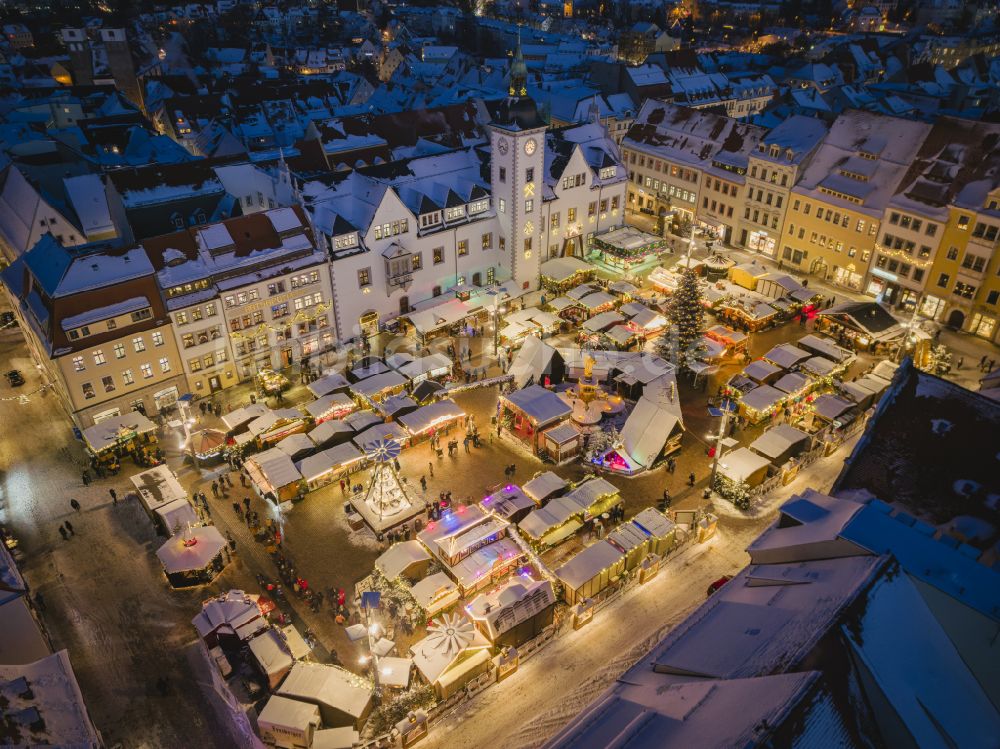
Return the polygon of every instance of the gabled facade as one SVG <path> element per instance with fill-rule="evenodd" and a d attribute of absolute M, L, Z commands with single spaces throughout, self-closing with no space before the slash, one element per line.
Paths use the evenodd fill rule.
<path fill-rule="evenodd" d="M 62 247 L 50 236 L 43 237 L 37 245 L 3 272 L 3 279 L 33 355 L 60 396 L 70 416 L 82 428 L 135 409 L 152 416 L 173 406 L 186 387 L 170 320 L 155 283 L 152 265 L 141 248 L 124 251 L 80 250 L 72 251 Z"/>

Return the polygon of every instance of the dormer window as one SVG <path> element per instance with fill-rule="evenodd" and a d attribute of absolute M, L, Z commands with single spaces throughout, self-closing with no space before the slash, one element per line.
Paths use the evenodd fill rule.
<path fill-rule="evenodd" d="M 605 167 L 600 170 L 599 175 L 602 180 L 607 179 L 613 179 L 617 173 L 617 169 L 614 165 L 609 167 Z"/>
<path fill-rule="evenodd" d="M 484 199 L 469 204 L 468 209 L 469 214 L 478 214 L 489 209 L 489 199 Z"/>
<path fill-rule="evenodd" d="M 340 250 L 350 248 L 357 246 L 357 233 L 351 233 L 349 234 L 343 235 L 333 238 L 333 245 L 335 250 Z"/>
<path fill-rule="evenodd" d="M 457 220 L 465 217 L 466 213 L 465 210 L 465 206 L 456 206 L 451 208 L 447 208 L 445 212 L 445 217 L 447 221 Z"/>

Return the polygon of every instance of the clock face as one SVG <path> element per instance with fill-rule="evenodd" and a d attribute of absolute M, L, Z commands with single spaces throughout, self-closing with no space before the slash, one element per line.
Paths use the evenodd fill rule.
<path fill-rule="evenodd" d="M 537 145 L 536 141 L 533 139 L 529 139 L 524 146 L 524 150 L 527 155 L 533 155 L 536 149 Z"/>
<path fill-rule="evenodd" d="M 500 138 L 497 143 L 498 149 L 501 155 L 506 155 L 509 149 L 509 145 L 508 141 L 504 138 Z"/>

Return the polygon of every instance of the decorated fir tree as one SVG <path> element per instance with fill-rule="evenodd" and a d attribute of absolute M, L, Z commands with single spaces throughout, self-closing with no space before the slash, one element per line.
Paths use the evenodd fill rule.
<path fill-rule="evenodd" d="M 681 279 L 671 298 L 666 312 L 670 324 L 657 343 L 657 353 L 676 364 L 680 369 L 688 369 L 697 357 L 697 351 L 704 319 L 704 308 L 701 301 L 701 295 L 696 274 L 690 269 L 683 269 L 681 273 Z"/>

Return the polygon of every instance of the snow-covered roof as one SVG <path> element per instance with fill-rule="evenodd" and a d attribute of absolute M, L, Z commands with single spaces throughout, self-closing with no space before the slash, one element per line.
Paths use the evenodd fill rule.
<path fill-rule="evenodd" d="M 403 386 L 408 382 L 407 378 L 397 372 L 388 371 L 367 378 L 355 383 L 350 386 L 352 392 L 362 396 L 371 398 L 389 389 Z"/>
<path fill-rule="evenodd" d="M 785 562 L 822 557 L 861 555 L 866 553 L 864 548 L 856 544 L 839 542 L 840 535 L 852 518 L 862 509 L 863 505 L 848 499 L 837 499 L 810 489 L 791 498 L 779 508 L 780 517 L 747 547 L 753 563 L 770 562 Z"/>
<path fill-rule="evenodd" d="M 80 221 L 80 227 L 86 236 L 102 235 L 114 233 L 116 229 L 105 194 L 105 187 L 100 174 L 86 174 L 67 178 L 63 181 L 68 199 Z"/>
<path fill-rule="evenodd" d="M 567 482 L 556 474 L 551 471 L 546 471 L 539 474 L 524 484 L 522 488 L 525 494 L 532 498 L 538 503 L 542 503 L 553 494 L 562 490 L 568 486 Z"/>
<path fill-rule="evenodd" d="M 576 257 L 570 256 L 566 257 L 553 258 L 541 264 L 540 272 L 543 277 L 549 278 L 558 283 L 562 283 L 571 278 L 576 274 L 595 270 L 595 267 Z"/>
<path fill-rule="evenodd" d="M 908 574 L 937 589 L 995 621 L 1000 621 L 1000 572 L 981 564 L 958 550 L 921 532 L 909 523 L 909 516 L 905 514 L 893 515 L 890 507 L 883 502 L 872 501 L 853 517 L 841 534 L 846 539 L 877 554 L 891 553 Z"/>
<path fill-rule="evenodd" d="M 355 402 L 346 393 L 338 392 L 333 393 L 329 393 L 312 402 L 305 404 L 304 409 L 311 417 L 316 418 L 320 417 L 329 411 L 346 409 L 351 410 L 356 407 Z"/>
<path fill-rule="evenodd" d="M 221 418 L 227 431 L 233 431 L 242 426 L 270 412 L 270 409 L 263 403 L 254 403 L 228 413 L 224 413 Z"/>
<path fill-rule="evenodd" d="M 508 371 L 512 375 L 514 386 L 522 388 L 530 381 L 536 384 L 540 382 L 546 373 L 551 375 L 555 358 L 557 354 L 556 349 L 543 342 L 539 337 L 530 334 L 524 340 L 519 350 L 515 356 Z"/>
<path fill-rule="evenodd" d="M 744 395 L 741 402 L 748 408 L 758 411 L 763 411 L 774 406 L 779 403 L 787 396 L 781 391 L 768 385 L 760 385 Z"/>
<path fill-rule="evenodd" d="M 483 622 L 490 636 L 494 641 L 506 632 L 556 603 L 555 595 L 550 580 L 533 580 L 529 575 L 520 575 L 510 579 L 500 587 L 477 596 L 464 607 L 473 619 Z"/>
<path fill-rule="evenodd" d="M 318 703 L 332 708 L 356 719 L 362 718 L 367 712 L 373 699 L 374 688 L 372 683 L 338 666 L 306 662 L 296 662 L 278 690 L 279 694 L 288 697 Z"/>
<path fill-rule="evenodd" d="M 88 749 L 102 745 L 102 740 L 91 720 L 66 650 L 60 650 L 35 662 L 13 665 L 0 665 L 0 699 L 4 706 L 4 744 L 11 746 L 56 746 L 68 749 Z"/>
<path fill-rule="evenodd" d="M 394 422 L 390 423 L 385 423 L 379 422 L 359 433 L 353 438 L 352 442 L 356 445 L 365 453 L 373 443 L 380 440 L 393 440 L 402 443 L 409 439 L 409 433 L 399 424 Z"/>
<path fill-rule="evenodd" d="M 536 507 L 536 502 L 518 486 L 513 484 L 508 484 L 484 498 L 480 503 L 480 507 L 487 512 L 494 513 L 508 521 L 513 515 L 522 510 Z"/>
<path fill-rule="evenodd" d="M 238 635 L 242 640 L 248 639 L 267 627 L 268 623 L 262 614 L 257 602 L 259 596 L 248 594 L 240 590 L 230 590 L 203 602 L 201 611 L 192 619 L 192 623 L 202 638 L 212 633 L 221 633 Z"/>
<path fill-rule="evenodd" d="M 207 567 L 226 545 L 226 540 L 214 525 L 188 528 L 185 532 L 172 537 L 157 550 L 157 555 L 167 574 L 201 570 Z"/>
<path fill-rule="evenodd" d="M 785 374 L 773 384 L 774 388 L 784 393 L 791 394 L 798 393 L 808 386 L 812 379 L 805 374 L 798 372 L 790 372 Z"/>
<path fill-rule="evenodd" d="M 572 412 L 572 407 L 555 393 L 536 384 L 508 394 L 502 397 L 534 421 L 537 426 L 543 426 L 564 417 L 569 416 Z"/>
<path fill-rule="evenodd" d="M 749 445 L 750 449 L 764 457 L 773 461 L 797 444 L 802 443 L 810 439 L 808 434 L 787 424 L 779 424 L 766 431 Z"/>
<path fill-rule="evenodd" d="M 400 416 L 397 421 L 404 426 L 409 433 L 414 435 L 421 434 L 437 425 L 465 416 L 465 413 L 457 403 L 449 398 L 442 398 L 441 400 L 422 406 L 415 411 Z"/>
<path fill-rule="evenodd" d="M 320 446 L 324 444 L 338 435 L 353 435 L 355 431 L 349 424 L 342 420 L 333 420 L 332 419 L 323 422 L 306 434 L 312 440 L 315 445 Z"/>
<path fill-rule="evenodd" d="M 187 493 L 170 468 L 165 463 L 141 472 L 130 477 L 130 481 L 138 492 L 140 500 L 149 512 L 180 499 L 186 501 Z"/>
<path fill-rule="evenodd" d="M 136 411 L 131 412 L 107 419 L 84 429 L 83 434 L 85 441 L 93 452 L 100 452 L 114 446 L 120 437 L 134 434 L 141 435 L 155 431 L 156 427 L 147 417 Z"/>
<path fill-rule="evenodd" d="M 745 447 L 741 447 L 722 455 L 719 462 L 719 473 L 733 481 L 740 482 L 746 481 L 754 474 L 770 466 L 770 461 Z"/>
<path fill-rule="evenodd" d="M 595 477 L 582 482 L 564 496 L 563 498 L 575 503 L 581 510 L 585 510 L 605 496 L 619 494 L 619 489 L 602 477 Z"/>
<path fill-rule="evenodd" d="M 623 553 L 606 540 L 601 540 L 584 549 L 560 567 L 554 571 L 555 576 L 565 585 L 569 588 L 575 590 L 619 561 L 623 558 Z"/>
<path fill-rule="evenodd" d="M 875 583 L 868 595 L 865 607 L 858 620 L 845 626 L 844 632 L 857 657 L 865 664 L 865 669 L 917 745 L 928 746 L 943 744 L 943 736 L 955 746 L 986 746 L 994 743 L 1000 732 L 1000 712 L 959 652 L 912 578 L 907 575 L 886 575 Z"/>
<path fill-rule="evenodd" d="M 774 347 L 764 354 L 763 358 L 784 369 L 790 369 L 811 356 L 810 352 L 797 347 L 790 343 L 783 343 Z"/>
<path fill-rule="evenodd" d="M 661 453 L 667 441 L 677 426 L 682 424 L 682 418 L 679 395 L 669 389 L 659 389 L 649 396 L 644 395 L 639 400 L 626 421 L 621 433 L 622 444 L 632 461 L 645 468 L 649 468 Z"/>
<path fill-rule="evenodd" d="M 321 451 L 295 463 L 296 468 L 307 482 L 318 478 L 331 470 L 356 462 L 364 458 L 363 454 L 352 442 L 345 442 Z M 338 422 L 323 422 L 325 424 Z"/>
<path fill-rule="evenodd" d="M 260 453 L 248 457 L 246 461 L 255 465 L 269 486 L 260 487 L 266 491 L 273 491 L 294 483 L 303 478 L 297 469 L 290 455 L 278 447 L 274 447 Z"/>
<path fill-rule="evenodd" d="M 625 321 L 625 317 L 618 312 L 614 311 L 607 311 L 598 314 L 584 322 L 582 327 L 585 331 L 597 333 Z M 591 298 L 588 295 L 587 299 Z"/>
<path fill-rule="evenodd" d="M 419 606 L 426 611 L 431 609 L 436 603 L 441 607 L 440 601 L 444 597 L 453 597 L 456 601 L 459 596 L 457 583 L 444 572 L 436 572 L 415 583 L 410 589 L 410 593 Z"/>
<path fill-rule="evenodd" d="M 278 695 L 272 695 L 258 716 L 258 722 L 263 726 L 281 728 L 296 732 L 308 733 L 308 726 L 319 726 L 321 722 L 319 708 L 315 705 L 295 699 L 291 699 Z"/>
<path fill-rule="evenodd" d="M 412 646 L 410 650 L 414 664 L 423 677 L 430 683 L 435 683 L 464 655 L 471 651 L 486 651 L 490 644 L 468 619 L 460 614 L 445 614 L 428 624 L 428 635 Z"/>
<path fill-rule="evenodd" d="M 855 404 L 845 399 L 835 395 L 827 393 L 819 396 L 813 401 L 812 406 L 815 413 L 828 420 L 833 420 L 837 418 L 847 411 L 854 407 Z"/>
<path fill-rule="evenodd" d="M 308 452 L 314 450 L 314 444 L 305 434 L 299 433 L 287 436 L 276 443 L 275 448 L 292 458 L 304 452 Z"/>
<path fill-rule="evenodd" d="M 406 378 L 413 379 L 423 375 L 431 375 L 447 373 L 451 371 L 453 364 L 452 360 L 445 354 L 437 352 L 416 359 L 397 367 L 397 371 Z"/>
<path fill-rule="evenodd" d="M 387 579 L 392 580 L 400 576 L 412 565 L 430 561 L 431 557 L 420 542 L 415 539 L 396 543 L 391 546 L 376 559 L 375 566 L 379 568 Z"/>
<path fill-rule="evenodd" d="M 329 373 L 307 385 L 308 390 L 315 396 L 319 398 L 326 396 L 338 390 L 342 390 L 348 388 L 349 384 L 345 377 L 339 373 Z"/>

